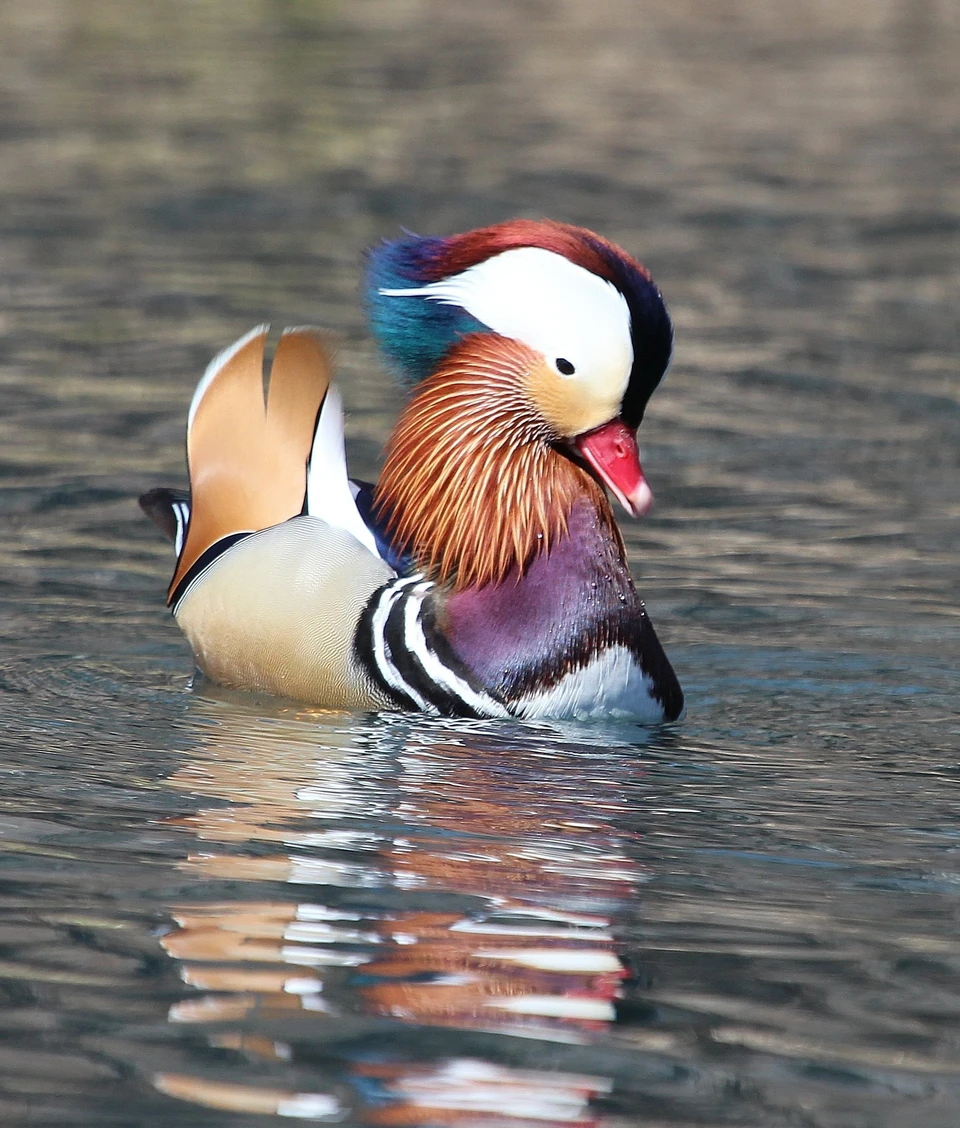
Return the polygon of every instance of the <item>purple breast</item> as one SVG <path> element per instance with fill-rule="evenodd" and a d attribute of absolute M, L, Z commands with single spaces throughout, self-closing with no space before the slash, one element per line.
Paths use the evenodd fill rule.
<path fill-rule="evenodd" d="M 546 670 L 578 643 L 589 645 L 598 621 L 638 599 L 628 571 L 606 529 L 602 527 L 591 503 L 576 505 L 569 519 L 569 534 L 532 562 L 523 577 L 514 569 L 502 583 L 469 589 L 449 596 L 439 622 L 455 652 L 487 685 L 510 697 L 523 690 L 521 683 Z"/>
<path fill-rule="evenodd" d="M 683 693 L 637 593 L 619 544 L 599 519 L 594 506 L 586 500 L 573 508 L 568 523 L 568 534 L 537 559 L 522 577 L 515 570 L 501 583 L 450 594 L 438 610 L 438 624 L 459 659 L 490 689 L 510 701 L 528 692 L 549 688 L 567 673 L 583 667 L 608 646 L 620 645 L 628 648 L 643 671 L 654 680 L 653 695 L 660 700 L 667 720 L 675 719 L 683 709 Z"/>

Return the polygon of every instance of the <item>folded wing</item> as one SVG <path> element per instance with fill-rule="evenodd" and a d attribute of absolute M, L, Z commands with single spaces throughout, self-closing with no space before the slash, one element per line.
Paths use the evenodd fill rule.
<path fill-rule="evenodd" d="M 375 540 L 358 512 L 346 472 L 340 399 L 331 383 L 331 366 L 321 336 L 309 329 L 285 330 L 275 350 L 266 397 L 262 384 L 267 327 L 258 327 L 213 360 L 199 384 L 189 412 L 187 438 L 190 496 L 154 490 L 140 502 L 180 548 L 168 599 L 204 673 L 223 683 L 341 707 L 379 707 L 391 701 L 357 661 L 353 648 L 356 625 L 372 594 L 396 574 L 377 553 Z"/>

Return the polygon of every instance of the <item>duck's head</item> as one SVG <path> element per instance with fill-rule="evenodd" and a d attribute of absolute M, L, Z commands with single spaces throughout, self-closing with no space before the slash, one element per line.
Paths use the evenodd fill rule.
<path fill-rule="evenodd" d="M 526 469 L 535 474 L 535 451 L 549 449 L 591 469 L 633 515 L 642 515 L 653 500 L 641 469 L 635 434 L 650 396 L 664 375 L 672 350 L 672 326 L 661 296 L 646 269 L 617 247 L 589 230 L 550 221 L 516 220 L 447 238 L 407 236 L 371 251 L 368 279 L 368 305 L 373 329 L 383 352 L 404 381 L 417 390 L 387 459 L 387 504 L 396 506 L 400 471 L 410 474 L 437 443 L 445 450 L 443 466 L 459 461 L 468 480 L 482 451 L 530 455 Z"/>

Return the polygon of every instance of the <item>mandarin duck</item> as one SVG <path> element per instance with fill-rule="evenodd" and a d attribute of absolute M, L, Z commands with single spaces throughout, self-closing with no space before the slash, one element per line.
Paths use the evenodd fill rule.
<path fill-rule="evenodd" d="M 604 487 L 634 516 L 645 514 L 653 499 L 640 465 L 636 430 L 671 357 L 673 329 L 661 296 L 645 267 L 590 230 L 550 221 L 515 220 L 452 237 L 404 236 L 369 253 L 368 314 L 380 348 L 412 393 L 387 443 L 382 474 L 375 486 L 347 477 L 342 410 L 322 336 L 312 329 L 286 329 L 275 346 L 266 398 L 262 376 L 268 327 L 253 330 L 211 361 L 193 396 L 186 425 L 190 494 L 161 489 L 144 494 L 140 504 L 176 544 L 177 561 L 167 600 L 205 675 L 220 683 L 342 709 L 404 709 L 467 717 L 677 719 L 684 697 L 631 579 L 624 544 Z"/>

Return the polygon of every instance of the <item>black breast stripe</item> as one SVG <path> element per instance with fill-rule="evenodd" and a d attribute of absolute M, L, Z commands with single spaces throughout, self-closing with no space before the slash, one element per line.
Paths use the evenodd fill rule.
<path fill-rule="evenodd" d="M 424 705 L 408 692 L 393 665 L 390 653 L 384 649 L 382 629 L 376 630 L 375 620 L 382 615 L 384 603 L 393 598 L 397 580 L 391 580 L 374 592 L 361 614 L 354 637 L 354 650 L 356 658 L 378 687 L 401 709 L 420 711 Z"/>
<path fill-rule="evenodd" d="M 430 592 L 434 585 L 417 576 L 393 580 L 375 592 L 359 622 L 355 642 L 355 650 L 359 661 L 373 678 L 400 706 L 442 715 L 476 718 L 509 716 L 509 712 L 503 701 L 485 688 L 454 654 L 435 625 Z"/>
<path fill-rule="evenodd" d="M 433 680 L 424 668 L 425 653 L 419 653 L 406 635 L 405 621 L 411 596 L 405 594 L 394 605 L 388 616 L 384 630 L 384 639 L 388 647 L 396 669 L 404 682 L 412 686 L 443 716 L 464 716 L 477 718 L 483 715 L 467 705 L 463 700 Z"/>

